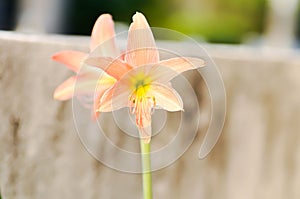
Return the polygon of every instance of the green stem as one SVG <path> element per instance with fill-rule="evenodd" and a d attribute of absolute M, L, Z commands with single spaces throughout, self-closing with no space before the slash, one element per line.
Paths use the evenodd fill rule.
<path fill-rule="evenodd" d="M 143 193 L 144 199 L 152 199 L 152 185 L 151 168 L 150 149 L 150 143 L 146 143 L 141 139 L 140 138 L 141 156 L 142 160 L 143 176 Z"/>

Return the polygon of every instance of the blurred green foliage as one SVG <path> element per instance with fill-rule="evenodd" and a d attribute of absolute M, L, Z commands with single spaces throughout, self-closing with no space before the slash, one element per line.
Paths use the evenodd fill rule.
<path fill-rule="evenodd" d="M 300 1 L 298 4 L 298 10 L 297 14 L 298 12 L 297 17 L 297 25 L 296 28 L 297 26 L 296 33 L 296 38 L 297 36 L 299 42 L 300 38 Z M 300 43 L 298 43 L 298 46 L 300 46 Z"/>
<path fill-rule="evenodd" d="M 101 13 L 110 13 L 113 17 L 115 21 L 125 22 L 126 24 L 130 23 L 132 15 L 137 11 L 141 11 L 151 3 L 151 0 L 146 1 L 138 0 L 70 0 L 69 3 L 66 14 L 67 16 L 66 24 L 65 25 L 67 30 L 64 32 L 70 34 L 86 34 L 86 35 L 90 34 L 94 23 Z"/>
<path fill-rule="evenodd" d="M 186 0 L 185 1 L 179 0 L 93 0 L 75 0 L 70 2 L 68 13 L 69 19 L 67 24 L 67 33 L 78 34 L 90 34 L 94 22 L 101 13 L 111 13 L 116 21 L 121 21 L 129 24 L 131 20 L 131 16 L 137 11 L 143 12 L 146 16 L 151 26 L 168 28 L 179 31 L 185 34 L 191 35 L 197 38 L 202 38 L 209 42 L 230 43 L 238 43 L 242 42 L 244 37 L 253 33 L 261 33 L 263 29 L 265 18 L 265 11 L 266 4 L 265 0 Z"/>
<path fill-rule="evenodd" d="M 174 14 L 166 23 L 165 25 L 173 29 L 176 29 L 187 34 L 197 35 L 202 36 L 206 40 L 210 42 L 227 43 L 239 43 L 242 41 L 243 37 L 250 33 L 261 33 L 264 25 L 264 4 L 262 0 L 225 0 L 227 1 L 219 0 L 212 0 L 209 5 L 203 8 L 203 6 L 199 12 L 196 7 L 195 10 L 182 10 L 178 14 Z M 180 26 L 176 24 L 185 24 Z"/>

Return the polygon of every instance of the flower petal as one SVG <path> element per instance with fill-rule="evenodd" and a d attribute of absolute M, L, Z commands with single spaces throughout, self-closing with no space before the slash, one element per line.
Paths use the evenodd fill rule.
<path fill-rule="evenodd" d="M 74 86 L 76 81 L 76 76 L 73 76 L 71 77 L 65 81 L 60 85 L 58 86 L 54 92 L 54 99 L 59 100 L 67 100 L 73 97 Z"/>
<path fill-rule="evenodd" d="M 171 112 L 178 111 L 182 111 L 183 109 L 183 103 L 181 98 L 179 94 L 173 88 L 166 85 L 161 84 L 157 83 L 152 83 L 150 89 L 147 94 L 147 95 L 152 96 L 155 98 L 156 105 L 157 107 L 155 108 L 161 108 Z"/>
<path fill-rule="evenodd" d="M 205 61 L 199 58 L 185 57 L 177 57 L 179 58 L 174 58 L 166 60 L 160 61 L 158 64 L 146 65 L 138 68 L 138 70 L 142 70 L 147 72 L 146 73 L 150 76 L 153 81 L 165 84 L 170 81 L 175 77 L 179 75 L 179 74 L 188 70 L 196 69 L 205 65 Z"/>
<path fill-rule="evenodd" d="M 115 36 L 114 23 L 110 14 L 101 14 L 95 23 L 95 24 L 92 31 L 91 37 L 90 50 L 92 51 L 94 50 L 99 46 L 100 49 L 96 49 L 99 50 L 101 55 L 104 56 L 116 57 L 119 53 L 116 47 L 114 36 Z"/>
<path fill-rule="evenodd" d="M 80 70 L 81 64 L 87 55 L 87 54 L 82 52 L 76 51 L 62 51 L 57 53 L 52 56 L 52 59 L 58 62 L 65 64 L 68 68 L 77 73 Z"/>
<path fill-rule="evenodd" d="M 170 68 L 178 73 L 180 73 L 184 72 L 188 70 L 197 69 L 197 68 L 205 66 L 205 62 L 203 59 L 192 57 L 175 57 L 177 58 L 173 58 L 165 60 L 160 61 L 159 64 L 160 65 Z"/>
<path fill-rule="evenodd" d="M 143 14 L 137 12 L 133 17 L 133 21 L 130 26 L 129 30 L 128 37 L 127 51 L 125 55 L 125 61 L 131 65 L 134 66 L 138 66 L 147 64 L 156 63 L 159 61 L 159 54 L 157 50 L 154 38 L 152 32 L 146 19 Z"/>
<path fill-rule="evenodd" d="M 73 97 L 73 96 L 88 95 L 92 96 L 97 93 L 105 90 L 109 88 L 114 84 L 116 80 L 112 77 L 102 71 L 97 73 L 93 72 L 87 72 L 74 76 L 71 77 L 64 82 L 55 90 L 54 94 L 54 98 L 58 100 L 67 100 Z"/>
<path fill-rule="evenodd" d="M 119 82 L 113 87 L 112 87 L 105 92 L 102 97 L 100 101 L 100 106 L 98 110 L 98 111 L 103 112 L 108 112 L 120 109 L 128 106 L 128 100 L 131 93 L 131 91 L 127 85 Z"/>
<path fill-rule="evenodd" d="M 85 63 L 92 66 L 95 66 L 102 69 L 103 70 L 108 74 L 112 76 L 118 80 L 119 79 L 130 70 L 132 69 L 132 67 L 122 61 L 118 59 L 113 60 L 115 59 L 108 57 L 90 57 L 85 60 Z"/>
<path fill-rule="evenodd" d="M 100 98 L 99 102 L 98 102 L 96 111 L 101 112 L 111 112 L 113 110 L 112 105 L 112 98 L 114 90 L 113 89 L 115 88 L 111 88 L 107 90 Z"/>
<path fill-rule="evenodd" d="M 98 110 L 100 107 L 100 102 L 101 98 L 106 90 L 102 92 L 100 92 L 94 95 L 94 102 L 92 112 L 92 120 L 94 121 L 99 117 L 100 113 Z"/>
<path fill-rule="evenodd" d="M 148 118 L 144 118 L 142 119 L 144 124 L 142 125 L 144 126 L 138 126 L 138 128 L 140 135 L 141 139 L 145 142 L 143 143 L 150 143 L 151 139 L 152 132 L 151 121 L 151 117 L 150 119 Z"/>

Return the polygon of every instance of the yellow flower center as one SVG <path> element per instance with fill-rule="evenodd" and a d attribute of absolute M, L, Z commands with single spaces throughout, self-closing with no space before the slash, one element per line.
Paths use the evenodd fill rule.
<path fill-rule="evenodd" d="M 148 93 L 149 89 L 150 91 L 152 81 L 151 78 L 143 73 L 139 73 L 131 79 L 131 85 L 132 93 L 129 99 L 129 105 L 131 112 L 131 113 L 136 115 L 136 122 L 138 126 L 143 127 L 144 125 L 143 119 L 144 120 L 149 120 L 151 119 L 152 109 L 156 104 L 155 97 L 153 96 L 149 96 Z"/>
<path fill-rule="evenodd" d="M 137 94 L 145 95 L 148 90 L 149 90 L 150 86 L 150 85 L 152 81 L 150 77 L 141 72 L 141 73 L 136 74 L 135 76 L 131 78 L 131 83 L 132 87 L 131 87 L 134 93 L 135 92 Z"/>

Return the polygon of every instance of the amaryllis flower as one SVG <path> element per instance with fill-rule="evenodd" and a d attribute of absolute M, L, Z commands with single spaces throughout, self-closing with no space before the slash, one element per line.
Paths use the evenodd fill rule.
<path fill-rule="evenodd" d="M 70 70 L 74 71 L 77 75 L 71 77 L 58 86 L 54 93 L 54 98 L 58 100 L 67 100 L 73 97 L 74 95 L 79 96 L 100 96 L 108 89 L 113 86 L 116 81 L 116 79 L 105 73 L 101 69 L 94 67 L 87 67 L 89 66 L 82 67 L 84 61 L 87 57 L 89 53 L 85 53 L 77 51 L 72 51 L 62 51 L 57 53 L 52 56 L 52 59 L 58 62 L 65 64 Z M 111 15 L 107 14 L 102 14 L 97 20 L 93 28 L 91 37 L 90 48 L 90 52 L 97 48 L 99 56 L 111 57 L 112 58 L 116 57 L 120 54 L 116 47 L 114 37 L 115 36 L 114 25 Z M 97 117 L 99 113 L 98 111 L 94 111 L 94 117 Z M 96 83 L 100 85 L 97 90 L 94 89 Z M 99 76 L 101 74 L 102 78 L 99 81 Z M 76 84 L 76 92 L 74 92 L 75 88 Z"/>
<path fill-rule="evenodd" d="M 159 55 L 152 32 L 144 15 L 140 13 L 136 13 L 133 17 L 133 21 L 130 26 L 128 34 L 128 38 L 127 49 L 118 58 L 114 59 L 100 54 L 99 56 L 94 53 L 84 61 L 87 65 L 96 67 L 98 69 L 102 69 L 103 75 L 100 75 L 96 89 L 94 84 L 93 89 L 100 92 L 95 94 L 95 110 L 99 112 L 110 112 L 125 107 L 129 107 L 131 113 L 135 115 L 136 123 L 141 137 L 145 143 L 149 143 L 151 138 L 151 116 L 154 109 L 158 108 L 170 111 L 179 111 L 183 110 L 183 103 L 178 93 L 171 87 L 170 80 L 182 72 L 204 66 L 205 62 L 202 59 L 189 57 L 177 57 L 165 60 L 160 60 Z M 108 77 L 113 79 L 113 85 L 108 88 L 101 85 L 101 82 Z M 100 45 L 101 48 L 106 47 Z"/>

